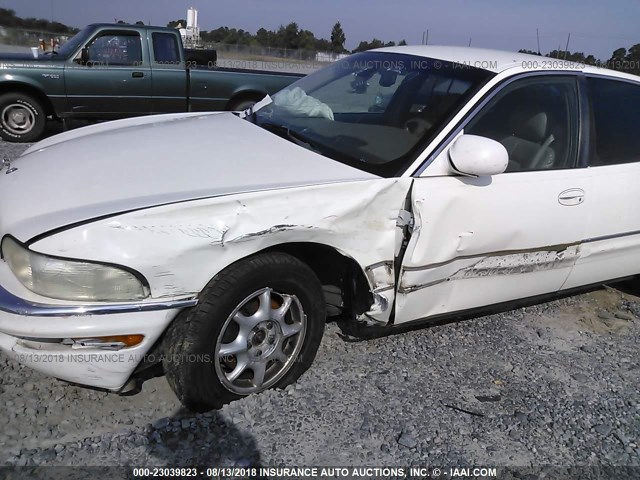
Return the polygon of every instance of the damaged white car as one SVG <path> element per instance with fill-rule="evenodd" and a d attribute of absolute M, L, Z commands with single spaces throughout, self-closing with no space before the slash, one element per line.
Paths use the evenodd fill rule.
<path fill-rule="evenodd" d="M 160 364 L 179 399 L 192 410 L 208 410 L 243 396 L 292 383 L 311 365 L 321 340 L 326 317 L 338 315 L 368 325 L 399 325 L 640 273 L 640 217 L 635 210 L 640 201 L 640 80 L 636 77 L 540 57 L 467 48 L 400 47 L 357 54 L 310 75 L 248 112 L 152 116 L 100 124 L 55 136 L 33 146 L 18 159 L 5 160 L 0 176 L 0 346 L 7 355 L 38 370 L 68 381 L 116 391 L 127 389 L 146 368 Z"/>

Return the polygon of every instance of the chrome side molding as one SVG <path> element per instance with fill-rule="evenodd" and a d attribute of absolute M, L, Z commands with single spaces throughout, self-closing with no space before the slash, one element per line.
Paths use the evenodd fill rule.
<path fill-rule="evenodd" d="M 37 303 L 25 300 L 0 287 L 0 310 L 12 314 L 24 316 L 53 317 L 61 317 L 91 315 L 102 315 L 122 313 L 143 312 L 185 308 L 195 306 L 198 302 L 198 298 L 191 298 L 179 300 L 155 301 L 131 303 L 94 304 L 80 305 L 57 305 Z"/>

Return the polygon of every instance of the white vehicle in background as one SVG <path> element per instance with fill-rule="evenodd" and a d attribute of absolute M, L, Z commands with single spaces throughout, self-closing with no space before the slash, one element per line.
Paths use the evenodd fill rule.
<path fill-rule="evenodd" d="M 120 392 L 149 366 L 160 362 L 178 398 L 192 410 L 208 410 L 245 395 L 292 383 L 310 366 L 319 347 L 327 315 L 340 315 L 367 325 L 401 325 L 640 273 L 640 134 L 640 78 L 541 57 L 467 48 L 400 47 L 353 55 L 299 81 L 253 110 L 244 113 L 180 114 L 122 120 L 64 133 L 36 144 L 0 171 L 0 230 L 3 260 L 0 264 L 0 348 L 21 363 L 68 381 Z"/>

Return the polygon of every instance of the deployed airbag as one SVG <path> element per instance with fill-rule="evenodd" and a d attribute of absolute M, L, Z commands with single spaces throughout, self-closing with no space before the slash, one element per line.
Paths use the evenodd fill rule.
<path fill-rule="evenodd" d="M 292 114 L 298 116 L 315 117 L 326 118 L 330 120 L 334 120 L 334 115 L 332 109 L 326 104 L 311 96 L 307 95 L 305 91 L 299 87 L 295 87 L 291 89 L 286 89 L 279 92 L 273 97 L 273 103 L 277 106 L 286 109 Z"/>

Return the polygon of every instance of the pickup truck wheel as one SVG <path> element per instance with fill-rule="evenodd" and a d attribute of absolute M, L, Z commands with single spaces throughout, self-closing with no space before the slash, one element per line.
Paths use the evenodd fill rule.
<path fill-rule="evenodd" d="M 249 108 L 257 103 L 260 99 L 246 97 L 238 99 L 231 101 L 228 108 L 229 111 L 243 111 Z"/>
<path fill-rule="evenodd" d="M 31 142 L 37 140 L 42 134 L 44 130 L 46 122 L 46 115 L 43 108 L 39 102 L 30 96 L 24 94 L 11 93 L 0 96 L 0 136 L 7 141 L 16 142 Z"/>
<path fill-rule="evenodd" d="M 310 366 L 315 356 L 323 334 L 326 315 L 324 298 L 320 281 L 308 266 L 294 257 L 281 253 L 267 253 L 254 256 L 230 266 L 214 278 L 202 293 L 199 304 L 188 313 L 175 319 L 165 337 L 165 353 L 163 363 L 168 382 L 182 403 L 191 410 L 200 412 L 214 409 L 239 398 L 275 387 L 282 388 L 296 381 Z"/>

